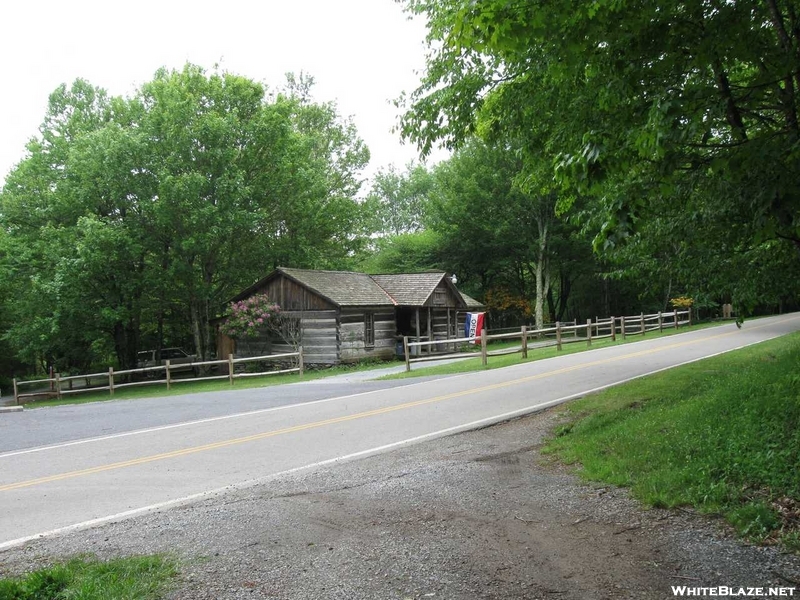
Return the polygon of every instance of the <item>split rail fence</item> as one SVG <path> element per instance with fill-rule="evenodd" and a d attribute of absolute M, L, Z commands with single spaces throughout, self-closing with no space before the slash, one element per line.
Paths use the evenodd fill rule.
<path fill-rule="evenodd" d="M 434 348 L 438 349 L 450 347 L 454 349 L 464 344 L 480 343 L 482 364 L 487 365 L 489 356 L 520 353 L 524 359 L 528 357 L 528 349 L 555 346 L 559 352 L 564 344 L 580 342 L 585 342 L 590 348 L 593 340 L 609 339 L 613 341 L 635 335 L 644 335 L 650 331 L 659 331 L 691 324 L 691 310 L 676 311 L 597 319 L 593 321 L 588 318 L 586 324 L 565 324 L 559 323 L 537 330 L 523 326 L 520 330 L 507 333 L 489 334 L 484 328 L 479 336 L 442 340 L 418 341 L 409 341 L 408 337 L 403 337 L 403 342 L 406 371 L 410 371 L 412 363 L 453 358 L 475 357 L 475 352 L 434 352 Z M 521 342 L 521 347 L 507 348 L 492 351 L 488 350 L 488 342 L 498 340 L 512 340 L 518 338 Z M 424 346 L 428 348 L 428 353 L 422 356 Z"/>
<path fill-rule="evenodd" d="M 45 395 L 49 397 L 55 396 L 59 400 L 68 395 L 90 392 L 107 391 L 113 397 L 115 391 L 127 387 L 165 384 L 168 391 L 175 383 L 219 380 L 228 379 L 232 386 L 235 379 L 241 378 L 292 373 L 297 373 L 302 376 L 304 369 L 303 349 L 301 345 L 296 352 L 234 359 L 231 353 L 227 359 L 204 361 L 171 365 L 168 359 L 164 365 L 116 371 L 111 366 L 107 372 L 62 377 L 58 372 L 51 378 L 23 381 L 13 380 L 13 387 L 15 402 L 18 406 L 23 398 L 37 398 Z M 255 372 L 236 372 L 235 365 L 251 362 L 283 360 L 297 358 L 297 366 L 292 368 Z M 228 374 L 179 378 L 172 377 L 176 370 L 196 369 L 202 367 L 212 367 L 219 365 L 227 365 Z M 93 386 L 71 389 L 71 382 L 79 380 L 89 381 L 92 379 L 102 379 L 106 385 Z M 49 384 L 49 390 L 20 393 L 20 387 L 31 385 L 40 385 Z M 143 380 L 117 383 L 117 378 L 126 377 L 130 379 L 144 376 Z M 156 376 L 161 372 L 165 373 L 163 377 Z"/>

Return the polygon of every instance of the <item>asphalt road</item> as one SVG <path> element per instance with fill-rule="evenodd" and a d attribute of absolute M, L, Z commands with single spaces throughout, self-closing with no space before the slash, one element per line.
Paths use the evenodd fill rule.
<path fill-rule="evenodd" d="M 364 456 L 525 414 L 633 378 L 800 330 L 800 313 L 749 322 L 739 331 L 734 324 L 500 369 L 413 383 L 393 382 L 379 390 L 343 395 L 322 386 L 294 386 L 301 399 L 275 398 L 277 387 L 197 396 L 220 412 L 210 414 L 163 412 L 160 420 L 131 422 L 132 415 L 150 405 L 137 402 L 124 403 L 130 419 L 120 416 L 119 402 L 47 410 L 50 425 L 41 425 L 28 443 L 28 420 L 41 411 L 6 414 L 0 420 L 0 440 L 14 437 L 13 448 L 0 455 L 0 550 L 43 535 L 80 528 L 189 502 L 238 487 L 264 482 L 277 475 Z M 160 399 L 162 405 L 188 406 L 189 400 Z M 71 415 L 60 430 L 55 425 L 60 415 Z M 274 405 L 264 408 L 263 397 L 271 395 Z M 52 432 L 49 446 L 39 445 Z M 218 408 L 226 398 L 230 401 L 225 409 Z"/>

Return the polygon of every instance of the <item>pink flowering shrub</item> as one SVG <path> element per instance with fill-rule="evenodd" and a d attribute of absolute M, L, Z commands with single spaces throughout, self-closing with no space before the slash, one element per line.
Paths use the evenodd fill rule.
<path fill-rule="evenodd" d="M 220 332 L 233 338 L 241 338 L 256 337 L 262 329 L 266 328 L 275 330 L 280 324 L 280 306 L 270 301 L 266 294 L 252 296 L 239 302 L 232 302 L 227 309 L 226 320 L 220 325 Z"/>

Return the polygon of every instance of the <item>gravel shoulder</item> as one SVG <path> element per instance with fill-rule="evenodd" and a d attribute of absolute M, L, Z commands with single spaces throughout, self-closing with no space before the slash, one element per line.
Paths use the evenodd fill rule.
<path fill-rule="evenodd" d="M 274 479 L 267 484 L 237 489 L 195 503 L 57 537 L 43 539 L 0 553 L 0 575 L 23 572 L 81 552 L 106 557 L 156 552 L 172 552 L 181 562 L 181 574 L 170 599 L 406 599 L 410 598 L 645 599 L 673 598 L 670 585 L 707 586 L 794 586 L 800 596 L 800 557 L 781 554 L 776 548 L 747 546 L 735 540 L 722 522 L 685 511 L 643 510 L 620 489 L 587 485 L 539 453 L 542 442 L 561 417 L 555 409 L 480 430 L 428 442 L 376 456 Z"/>

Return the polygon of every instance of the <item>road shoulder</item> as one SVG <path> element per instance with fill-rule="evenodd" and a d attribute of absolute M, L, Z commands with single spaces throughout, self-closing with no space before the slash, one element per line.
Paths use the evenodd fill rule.
<path fill-rule="evenodd" d="M 36 542 L 0 553 L 0 573 L 19 572 L 74 554 L 88 552 L 103 557 L 172 551 L 184 564 L 175 598 L 211 599 L 266 598 L 662 598 L 671 597 L 670 585 L 792 586 L 800 577 L 800 560 L 773 549 L 746 546 L 732 538 L 724 524 L 686 511 L 643 510 L 620 489 L 584 485 L 565 469 L 551 464 L 538 453 L 543 439 L 560 417 L 552 410 L 510 422 L 323 469 L 287 477 L 192 504 Z"/>

